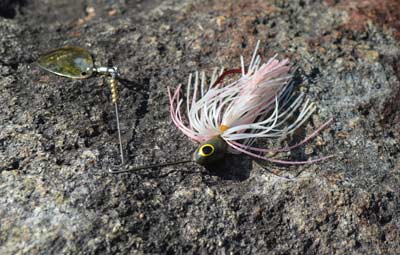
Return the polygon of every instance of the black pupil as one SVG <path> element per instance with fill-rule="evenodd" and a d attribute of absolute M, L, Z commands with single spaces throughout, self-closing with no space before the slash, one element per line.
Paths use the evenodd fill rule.
<path fill-rule="evenodd" d="M 209 154 L 212 152 L 212 147 L 210 146 L 204 146 L 202 149 L 204 154 L 208 155 Z"/>
<path fill-rule="evenodd" d="M 85 76 L 87 73 L 86 72 L 82 72 L 81 75 Z"/>

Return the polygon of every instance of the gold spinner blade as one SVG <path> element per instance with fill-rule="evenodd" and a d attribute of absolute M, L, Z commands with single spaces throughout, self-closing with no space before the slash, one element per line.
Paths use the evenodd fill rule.
<path fill-rule="evenodd" d="M 56 74 L 62 76 L 77 79 L 82 79 L 90 77 L 93 73 L 94 67 L 94 62 L 92 57 L 90 53 L 86 50 L 82 48 L 74 46 L 66 46 L 61 48 L 50 51 L 42 55 L 38 60 L 38 65 L 42 68 L 48 71 Z"/>

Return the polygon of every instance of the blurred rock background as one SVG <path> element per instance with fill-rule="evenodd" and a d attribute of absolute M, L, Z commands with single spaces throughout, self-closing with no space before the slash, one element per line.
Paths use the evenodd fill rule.
<path fill-rule="evenodd" d="M 0 7 L 0 254 L 300 254 L 400 254 L 400 152 L 399 147 L 400 107 L 400 2 L 393 0 L 294 1 L 160 0 L 137 1 L 79 0 L 2 0 Z M 288 57 L 298 68 L 297 78 L 310 99 L 318 104 L 318 112 L 304 128 L 288 141 L 299 139 L 332 116 L 336 122 L 306 146 L 286 157 L 297 159 L 333 154 L 338 157 L 320 164 L 291 167 L 268 165 L 265 170 L 245 156 L 231 156 L 215 170 L 191 164 L 143 171 L 138 173 L 112 176 L 107 173 L 108 167 L 118 160 L 116 125 L 107 82 L 103 77 L 97 76 L 84 80 L 70 80 L 40 70 L 34 62 L 42 52 L 65 45 L 77 45 L 88 49 L 95 56 L 96 65 L 118 65 L 125 81 L 120 88 L 120 106 L 124 145 L 127 149 L 129 164 L 177 160 L 189 157 L 196 145 L 177 130 L 170 120 L 166 87 L 185 83 L 189 73 L 198 70 L 212 71 L 215 66 L 238 67 L 240 54 L 248 61 L 257 40 L 261 40 L 260 54 L 266 58 L 278 53 L 281 58 Z M 291 180 L 280 178 L 270 172 L 283 176 L 296 177 Z"/>

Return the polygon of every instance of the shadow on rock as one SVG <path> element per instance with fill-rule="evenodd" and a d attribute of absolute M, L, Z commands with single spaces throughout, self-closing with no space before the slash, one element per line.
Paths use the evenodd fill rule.
<path fill-rule="evenodd" d="M 224 161 L 216 164 L 205 167 L 208 173 L 208 174 L 212 175 L 217 176 L 225 180 L 230 180 L 243 181 L 249 178 L 252 167 L 252 160 L 247 157 L 243 155 L 227 155 Z"/>

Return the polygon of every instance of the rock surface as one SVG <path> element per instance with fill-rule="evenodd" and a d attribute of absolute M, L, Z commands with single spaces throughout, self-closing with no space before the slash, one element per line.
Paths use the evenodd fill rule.
<path fill-rule="evenodd" d="M 367 1 L 239 1 L 217 0 L 200 1 L 152 0 L 148 1 L 8 0 L 0 4 L 0 239 L 0 254 L 267 254 L 400 254 L 400 81 L 400 27 L 399 4 L 397 0 Z M 318 103 L 319 109 L 303 132 L 308 132 L 334 115 L 336 123 L 294 156 L 300 157 L 336 154 L 337 158 L 320 164 L 291 167 L 268 165 L 267 169 L 283 176 L 298 176 L 290 180 L 281 178 L 261 168 L 248 157 L 231 155 L 217 170 L 209 171 L 197 165 L 190 164 L 112 176 L 106 172 L 109 166 L 118 160 L 116 125 L 106 79 L 98 76 L 83 80 L 71 80 L 43 72 L 34 63 L 40 53 L 65 45 L 78 45 L 91 50 L 97 65 L 118 65 L 125 79 L 120 88 L 120 107 L 123 136 L 130 164 L 186 159 L 197 146 L 177 130 L 170 120 L 166 87 L 186 82 L 188 74 L 195 70 L 212 70 L 215 66 L 238 67 L 240 54 L 248 60 L 257 40 L 262 41 L 261 56 L 287 56 L 298 66 L 303 88 L 312 100 Z"/>

